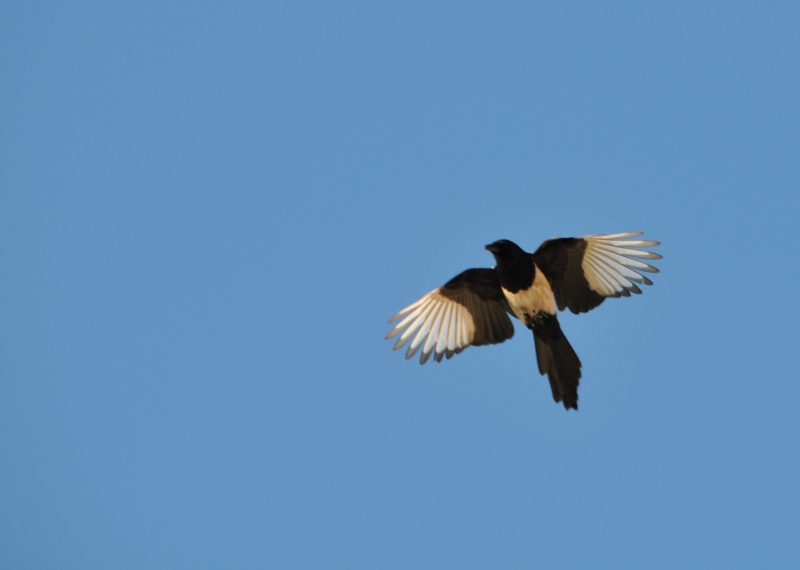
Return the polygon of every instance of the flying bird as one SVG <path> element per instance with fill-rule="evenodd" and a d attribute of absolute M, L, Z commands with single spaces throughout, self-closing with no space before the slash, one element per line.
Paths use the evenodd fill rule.
<path fill-rule="evenodd" d="M 533 332 L 538 368 L 541 375 L 547 375 L 555 402 L 563 402 L 565 409 L 577 409 L 577 390 L 581 376 L 581 362 L 562 331 L 557 316 L 557 310 L 569 309 L 574 314 L 586 312 L 598 306 L 607 298 L 642 293 L 636 284 L 653 285 L 642 273 L 658 273 L 658 269 L 639 260 L 658 260 L 660 255 L 635 248 L 658 246 L 660 242 L 631 239 L 641 236 L 643 231 L 546 240 L 532 255 L 505 238 L 484 247 L 495 257 L 496 267 L 468 269 L 399 312 L 390 319 L 390 323 L 400 320 L 386 336 L 387 340 L 400 335 L 393 349 L 398 350 L 411 340 L 406 355 L 407 360 L 421 349 L 420 364 L 424 364 L 432 354 L 436 362 L 459 353 L 468 347 L 502 343 L 514 335 L 514 327 L 509 315 L 514 316 Z"/>

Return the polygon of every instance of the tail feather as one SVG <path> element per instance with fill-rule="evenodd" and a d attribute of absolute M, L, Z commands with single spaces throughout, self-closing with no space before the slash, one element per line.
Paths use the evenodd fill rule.
<path fill-rule="evenodd" d="M 573 408 L 577 410 L 577 390 L 581 376 L 581 362 L 563 333 L 556 317 L 552 316 L 540 325 L 533 328 L 533 333 L 539 370 L 542 375 L 547 374 L 554 400 L 558 403 L 563 401 L 565 409 Z"/>

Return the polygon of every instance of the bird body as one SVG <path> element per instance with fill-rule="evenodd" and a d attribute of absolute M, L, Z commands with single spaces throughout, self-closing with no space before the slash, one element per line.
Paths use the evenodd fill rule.
<path fill-rule="evenodd" d="M 502 286 L 501 287 L 515 317 L 527 325 L 526 316 L 533 315 L 538 312 L 543 312 L 553 316 L 557 313 L 552 288 L 541 270 L 534 263 L 535 275 L 532 284 L 524 289 L 519 289 L 515 291 Z"/>
<path fill-rule="evenodd" d="M 485 247 L 495 258 L 497 264 L 495 268 L 466 270 L 395 315 L 389 322 L 400 320 L 385 338 L 400 336 L 394 347 L 395 351 L 410 342 L 406 358 L 410 358 L 421 348 L 420 364 L 424 364 L 432 354 L 437 362 L 459 353 L 466 347 L 501 343 L 514 335 L 514 329 L 508 314 L 520 320 L 533 334 L 539 372 L 548 376 L 555 402 L 562 402 L 566 409 L 577 408 L 577 390 L 581 376 L 581 362 L 561 330 L 556 311 L 568 308 L 575 314 L 591 310 L 608 298 L 642 293 L 635 283 L 653 284 L 639 272 L 658 273 L 657 269 L 637 259 L 661 259 L 658 254 L 634 248 L 656 246 L 659 242 L 627 239 L 640 236 L 642 231 L 546 240 L 532 255 L 510 240 L 499 240 Z"/>

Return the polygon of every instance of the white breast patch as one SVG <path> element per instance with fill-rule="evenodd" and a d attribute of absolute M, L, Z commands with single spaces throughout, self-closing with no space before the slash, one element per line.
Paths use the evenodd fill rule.
<path fill-rule="evenodd" d="M 515 316 L 525 324 L 524 314 L 531 316 L 535 315 L 538 311 L 542 311 L 551 315 L 556 315 L 556 306 L 552 290 L 549 283 L 544 275 L 539 268 L 535 265 L 535 276 L 533 284 L 527 289 L 512 293 L 503 288 L 504 294 Z"/>

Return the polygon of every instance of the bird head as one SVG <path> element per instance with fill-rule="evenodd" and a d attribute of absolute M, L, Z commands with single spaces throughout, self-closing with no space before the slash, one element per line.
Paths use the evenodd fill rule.
<path fill-rule="evenodd" d="M 498 263 L 502 262 L 512 262 L 529 255 L 516 244 L 509 240 L 504 239 L 485 246 L 485 249 L 491 252 Z"/>
<path fill-rule="evenodd" d="M 518 251 L 522 251 L 519 246 L 510 240 L 502 239 L 485 246 L 485 249 L 491 252 L 495 257 L 502 256 L 509 254 L 517 253 Z"/>

